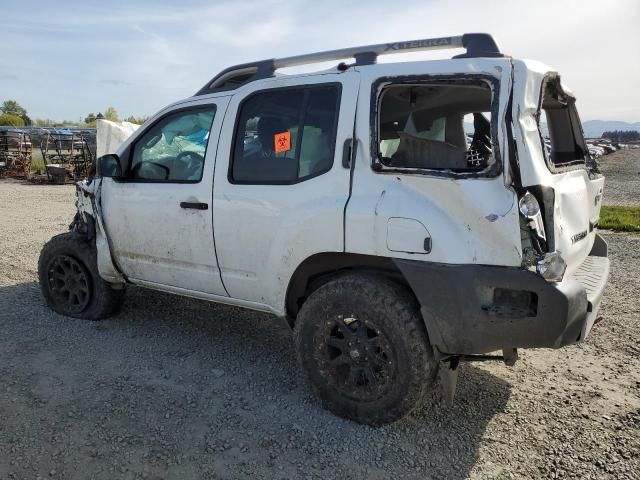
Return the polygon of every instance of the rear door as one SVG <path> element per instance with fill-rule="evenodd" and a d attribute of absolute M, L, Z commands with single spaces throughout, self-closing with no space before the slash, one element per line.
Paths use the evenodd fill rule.
<path fill-rule="evenodd" d="M 222 295 L 226 295 L 218 268 L 214 241 L 211 202 L 214 166 L 219 135 L 228 99 L 224 97 L 193 102 L 168 110 L 144 129 L 121 154 L 128 165 L 125 180 L 104 179 L 101 198 L 105 223 L 114 257 L 122 272 L 133 282 L 152 286 Z"/>
<path fill-rule="evenodd" d="M 217 250 L 223 282 L 231 297 L 267 305 L 276 311 L 282 312 L 289 279 L 301 262 L 316 253 L 344 251 L 344 210 L 349 194 L 350 170 L 342 165 L 343 146 L 353 133 L 359 74 L 350 70 L 343 73 L 329 74 L 261 81 L 249 84 L 231 99 L 222 133 L 214 186 L 214 226 Z"/>
<path fill-rule="evenodd" d="M 502 170 L 508 151 L 500 119 L 504 118 L 509 98 L 510 60 L 502 58 L 472 58 L 468 59 L 381 64 L 361 67 L 361 88 L 356 124 L 358 143 L 352 191 L 346 214 L 346 252 L 454 264 L 520 265 L 519 232 L 515 194 L 505 183 Z M 489 130 L 482 135 L 492 147 L 488 154 L 484 149 L 482 165 L 474 164 L 478 151 L 475 147 L 474 113 L 491 118 Z M 449 155 L 451 147 L 455 147 L 455 155 Z M 465 115 L 470 115 L 470 123 L 465 122 Z"/>

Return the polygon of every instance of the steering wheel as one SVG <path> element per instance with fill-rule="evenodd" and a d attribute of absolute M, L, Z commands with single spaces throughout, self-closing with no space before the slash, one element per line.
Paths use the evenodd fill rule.
<path fill-rule="evenodd" d="M 190 177 L 195 174 L 199 173 L 202 168 L 204 161 L 204 157 L 196 152 L 190 151 L 182 151 L 175 159 L 175 163 L 178 164 L 181 162 L 186 164 L 185 173 L 185 177 Z M 186 160 L 184 159 L 186 156 Z"/>

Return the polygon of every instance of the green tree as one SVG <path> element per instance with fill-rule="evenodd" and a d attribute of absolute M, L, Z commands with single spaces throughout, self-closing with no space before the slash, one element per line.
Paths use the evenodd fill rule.
<path fill-rule="evenodd" d="M 0 114 L 0 126 L 7 126 L 20 127 L 25 125 L 24 120 L 20 116 L 8 113 Z"/>
<path fill-rule="evenodd" d="M 126 120 L 128 122 L 140 125 L 141 125 L 150 117 L 135 117 L 134 115 L 130 115 Z"/>
<path fill-rule="evenodd" d="M 85 119 L 84 118 L 84 123 L 90 124 L 91 123 L 95 122 L 96 118 L 96 115 L 93 113 L 89 113 Z"/>
<path fill-rule="evenodd" d="M 116 111 L 114 107 L 110 106 L 109 106 L 105 112 L 104 117 L 107 121 L 108 120 L 116 122 L 119 120 L 117 111 Z"/>
<path fill-rule="evenodd" d="M 0 108 L 0 112 L 4 114 L 8 114 L 13 115 L 20 117 L 23 121 L 23 125 L 31 125 L 31 120 L 28 115 L 26 109 L 21 106 L 17 101 L 13 100 L 5 100 Z"/>
<path fill-rule="evenodd" d="M 640 140 L 640 132 L 636 131 L 621 131 L 615 130 L 617 131 L 607 131 L 602 133 L 602 138 L 607 138 L 615 142 L 624 142 L 635 141 Z"/>

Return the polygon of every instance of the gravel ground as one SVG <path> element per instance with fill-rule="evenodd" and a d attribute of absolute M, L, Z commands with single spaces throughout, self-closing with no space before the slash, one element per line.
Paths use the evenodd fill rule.
<path fill-rule="evenodd" d="M 430 401 L 403 421 L 377 430 L 340 419 L 322 409 L 299 377 L 288 327 L 266 315 L 131 287 L 123 312 L 108 321 L 90 322 L 57 316 L 45 306 L 36 281 L 36 262 L 42 244 L 55 233 L 65 231 L 74 211 L 72 186 L 34 186 L 0 180 L 0 346 L 0 479 L 262 478 L 382 479 L 395 478 L 640 478 L 640 307 L 636 296 L 640 285 L 640 235 L 607 233 L 613 269 L 601 311 L 603 318 L 585 343 L 560 350 L 527 350 L 513 369 L 497 363 L 463 364 L 455 404 L 450 408 Z"/>
<path fill-rule="evenodd" d="M 608 155 L 601 157 L 598 161 L 600 169 L 606 178 L 603 200 L 603 205 L 620 206 L 627 206 L 640 207 L 640 149 L 633 150 L 620 150 Z"/>

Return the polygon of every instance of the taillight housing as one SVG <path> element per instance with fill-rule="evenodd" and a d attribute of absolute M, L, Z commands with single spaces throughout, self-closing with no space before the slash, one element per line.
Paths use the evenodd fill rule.
<path fill-rule="evenodd" d="M 562 281 L 567 266 L 565 261 L 558 250 L 546 254 L 539 259 L 536 265 L 536 269 L 537 273 L 550 282 L 558 282 Z"/>

